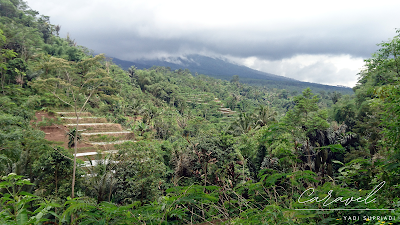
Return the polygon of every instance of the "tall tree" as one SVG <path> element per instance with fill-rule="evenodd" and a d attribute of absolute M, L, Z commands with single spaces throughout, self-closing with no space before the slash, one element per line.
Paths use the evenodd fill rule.
<path fill-rule="evenodd" d="M 366 64 L 366 69 L 360 73 L 361 77 L 360 81 L 367 81 L 372 79 L 380 81 L 374 88 L 374 93 L 380 99 L 373 99 L 371 106 L 380 108 L 383 110 L 379 117 L 382 128 L 382 136 L 380 141 L 389 152 L 394 153 L 393 160 L 391 164 L 391 168 L 399 168 L 400 152 L 400 135 L 399 131 L 400 123 L 400 90 L 399 86 L 400 82 L 400 29 L 397 30 L 398 35 L 388 42 L 384 42 L 378 45 L 381 47 L 373 56 L 371 59 L 365 60 Z"/>
<path fill-rule="evenodd" d="M 100 86 L 105 86 L 111 79 L 105 71 L 101 62 L 105 58 L 104 55 L 98 55 L 92 58 L 88 58 L 78 62 L 71 62 L 64 59 L 57 58 L 53 58 L 47 63 L 46 67 L 49 72 L 44 74 L 43 78 L 48 78 L 36 82 L 34 86 L 45 89 L 52 93 L 54 96 L 66 105 L 71 107 L 74 111 L 76 118 L 75 130 L 78 131 L 80 114 L 84 111 L 87 104 L 92 96 L 99 92 Z M 76 160 L 78 135 L 74 135 L 74 160 L 72 184 L 72 191 L 71 195 L 74 199 L 74 192 L 76 168 Z"/>
<path fill-rule="evenodd" d="M 310 88 L 306 88 L 301 95 L 294 97 L 295 105 L 294 109 L 288 111 L 282 121 L 294 134 L 297 133 L 298 136 L 305 139 L 306 144 L 307 162 L 309 169 L 312 169 L 310 143 L 309 137 L 313 134 L 318 130 L 323 130 L 329 127 L 329 123 L 327 121 L 327 112 L 324 110 L 319 110 L 318 104 L 317 104 L 319 100 L 318 96 L 313 94 Z"/>
<path fill-rule="evenodd" d="M 252 129 L 256 128 L 257 124 L 256 125 L 255 120 L 252 116 L 245 113 L 240 113 L 239 116 L 236 121 L 235 121 L 231 124 L 230 129 L 233 133 L 233 134 L 240 135 L 246 133 L 247 133 Z"/>
<path fill-rule="evenodd" d="M 276 119 L 277 113 L 267 106 L 260 105 L 258 109 L 257 110 L 258 113 L 256 114 L 257 118 L 257 124 L 262 127 L 267 125 L 272 122 L 276 121 Z"/>
<path fill-rule="evenodd" d="M 17 54 L 12 50 L 7 49 L 3 48 L 6 43 L 6 38 L 3 34 L 3 32 L 0 28 L 0 64 L 1 82 L 1 86 L 3 94 L 4 94 L 4 86 L 6 77 L 6 73 L 8 69 L 7 66 L 7 61 L 17 56 Z"/>
<path fill-rule="evenodd" d="M 233 75 L 231 81 L 229 82 L 234 83 L 240 82 L 239 81 L 239 76 L 237 75 Z"/>

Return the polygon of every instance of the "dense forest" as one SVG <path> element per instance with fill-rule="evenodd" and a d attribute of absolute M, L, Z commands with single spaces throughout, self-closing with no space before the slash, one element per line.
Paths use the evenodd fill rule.
<path fill-rule="evenodd" d="M 370 59 L 366 59 L 353 95 L 320 91 L 316 94 L 308 87 L 301 92 L 240 83 L 240 76 L 234 76 L 228 81 L 192 73 L 188 70 L 173 70 L 163 67 L 140 69 L 134 67 L 124 70 L 102 55 L 94 55 L 91 50 L 79 45 L 70 37 L 59 38 L 60 25 L 52 25 L 49 18 L 29 8 L 23 0 L 0 0 L 0 70 L 1 78 L 0 113 L 0 224 L 385 224 L 396 224 L 400 216 L 399 206 L 400 112 L 400 35 L 379 44 L 380 49 Z M 46 139 L 52 132 L 49 127 L 67 129 L 64 135 L 68 143 Z M 108 132 L 113 127 L 119 131 Z M 117 133 L 125 135 L 123 140 Z"/>

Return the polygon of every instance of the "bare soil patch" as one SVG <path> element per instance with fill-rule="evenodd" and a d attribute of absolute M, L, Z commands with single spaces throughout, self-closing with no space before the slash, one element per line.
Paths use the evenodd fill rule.
<path fill-rule="evenodd" d="M 36 122 L 42 122 L 43 120 L 43 118 L 50 119 L 55 119 L 56 117 L 56 115 L 49 115 L 49 113 L 43 111 L 39 111 L 35 113 L 36 119 L 37 119 Z M 30 121 L 33 122 L 35 121 Z"/>
<path fill-rule="evenodd" d="M 54 125 L 52 126 L 48 126 L 39 128 L 44 132 L 45 132 L 45 139 L 50 141 L 57 142 L 56 144 L 57 145 L 61 146 L 67 149 L 68 147 L 68 138 L 66 135 L 67 131 L 68 133 L 68 128 L 64 127 L 66 126 L 58 125 Z M 81 142 L 78 142 L 78 148 L 89 147 L 93 146 L 92 145 Z M 58 143 L 59 143 L 62 142 L 62 144 L 57 144 Z"/>
<path fill-rule="evenodd" d="M 79 119 L 79 123 L 106 123 L 108 122 L 106 118 L 98 117 L 80 117 Z M 76 123 L 76 118 L 72 117 L 62 117 L 63 121 L 68 124 Z"/>
<path fill-rule="evenodd" d="M 86 124 L 82 123 L 84 124 L 79 124 L 79 126 L 78 130 L 85 130 L 85 132 L 107 132 L 118 131 L 122 131 L 122 128 L 120 124 L 110 123 L 90 123 Z M 74 124 L 67 124 L 66 126 L 71 128 L 75 126 Z"/>
<path fill-rule="evenodd" d="M 38 128 L 45 133 L 45 138 L 46 140 L 56 142 L 55 145 L 61 146 L 67 149 L 68 147 L 68 138 L 66 134 L 69 130 L 66 126 L 60 125 L 53 125 L 49 126 L 46 126 Z M 41 111 L 35 113 L 36 118 L 37 118 L 36 122 L 40 122 L 43 121 L 43 118 L 50 119 L 54 119 L 58 117 L 55 115 L 49 115 L 49 113 Z M 92 147 L 92 145 L 81 142 L 78 143 L 78 148 L 91 147 Z M 33 122 L 35 121 L 30 121 Z"/>

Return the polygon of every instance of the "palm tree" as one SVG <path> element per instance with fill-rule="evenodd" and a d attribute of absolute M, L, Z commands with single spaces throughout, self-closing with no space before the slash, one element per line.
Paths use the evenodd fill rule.
<path fill-rule="evenodd" d="M 127 72 L 129 77 L 130 77 L 131 81 L 131 83 L 134 83 L 136 80 L 136 72 L 137 68 L 135 66 L 131 66 L 128 70 Z"/>
<path fill-rule="evenodd" d="M 140 102 L 136 100 L 135 99 L 132 104 L 127 106 L 126 113 L 129 115 L 133 115 L 133 120 L 134 118 L 133 124 L 131 129 L 133 134 L 133 139 L 136 139 L 134 131 L 136 126 L 136 123 L 138 116 L 142 114 L 144 110 Z"/>
<path fill-rule="evenodd" d="M 94 162 L 88 156 L 89 164 L 90 164 L 87 168 L 88 172 L 86 181 L 90 190 L 91 188 L 96 196 L 97 194 L 97 204 L 105 200 L 107 195 L 108 195 L 108 201 L 110 201 L 112 192 L 114 188 L 114 185 L 116 181 L 114 178 L 114 172 L 116 164 L 120 162 L 115 160 L 112 154 L 106 154 L 98 153 Z M 104 154 L 104 158 L 102 157 Z M 108 193 L 107 192 L 108 189 Z"/>
<path fill-rule="evenodd" d="M 276 121 L 276 119 L 277 113 L 267 106 L 263 106 L 261 104 L 257 110 L 258 111 L 257 118 L 257 122 L 255 123 L 261 127 L 265 126 L 271 123 L 272 122 Z"/>
<path fill-rule="evenodd" d="M 230 129 L 235 135 L 240 135 L 244 133 L 247 133 L 252 129 L 256 128 L 257 124 L 256 125 L 254 117 L 250 116 L 245 113 L 240 113 L 239 116 L 239 118 L 231 124 Z"/>
<path fill-rule="evenodd" d="M 76 132 L 76 128 L 72 128 L 71 130 L 66 133 L 66 137 L 67 136 L 69 141 L 68 144 L 68 148 L 71 148 L 75 146 L 75 136 L 77 133 L 77 142 L 81 140 L 81 135 L 78 130 L 78 132 Z"/>
<path fill-rule="evenodd" d="M 160 114 L 163 112 L 159 111 L 157 107 L 149 106 L 148 106 L 142 110 L 143 116 L 142 122 L 148 124 L 146 125 L 150 125 L 152 120 Z"/>

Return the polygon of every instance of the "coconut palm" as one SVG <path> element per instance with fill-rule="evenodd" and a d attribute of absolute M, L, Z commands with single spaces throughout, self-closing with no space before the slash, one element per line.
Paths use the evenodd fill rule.
<path fill-rule="evenodd" d="M 229 129 L 232 133 L 236 135 L 240 135 L 244 133 L 248 133 L 251 130 L 256 128 L 257 126 L 257 124 L 255 122 L 255 118 L 252 116 L 245 113 L 240 113 L 239 116 L 236 121 L 234 121 L 231 125 Z"/>
<path fill-rule="evenodd" d="M 68 147 L 71 148 L 75 146 L 75 140 L 74 138 L 76 134 L 77 136 L 77 142 L 81 140 L 81 135 L 78 130 L 78 132 L 76 132 L 76 128 L 73 128 L 69 130 L 66 134 L 66 137 L 67 135 L 69 141 L 68 142 Z"/>
<path fill-rule="evenodd" d="M 88 156 L 87 158 L 90 165 L 86 169 L 88 170 L 87 179 L 84 179 L 88 185 L 89 190 L 91 190 L 93 195 L 97 195 L 97 204 L 105 200 L 107 195 L 110 202 L 112 192 L 114 188 L 115 181 L 114 176 L 114 170 L 117 162 L 114 158 L 112 154 L 106 154 L 98 153 L 96 156 L 96 160 L 91 160 Z"/>
<path fill-rule="evenodd" d="M 277 113 L 267 106 L 263 106 L 261 104 L 257 110 L 258 114 L 256 114 L 257 122 L 255 123 L 261 127 L 265 126 L 271 123 L 272 122 L 276 121 L 276 119 Z"/>

